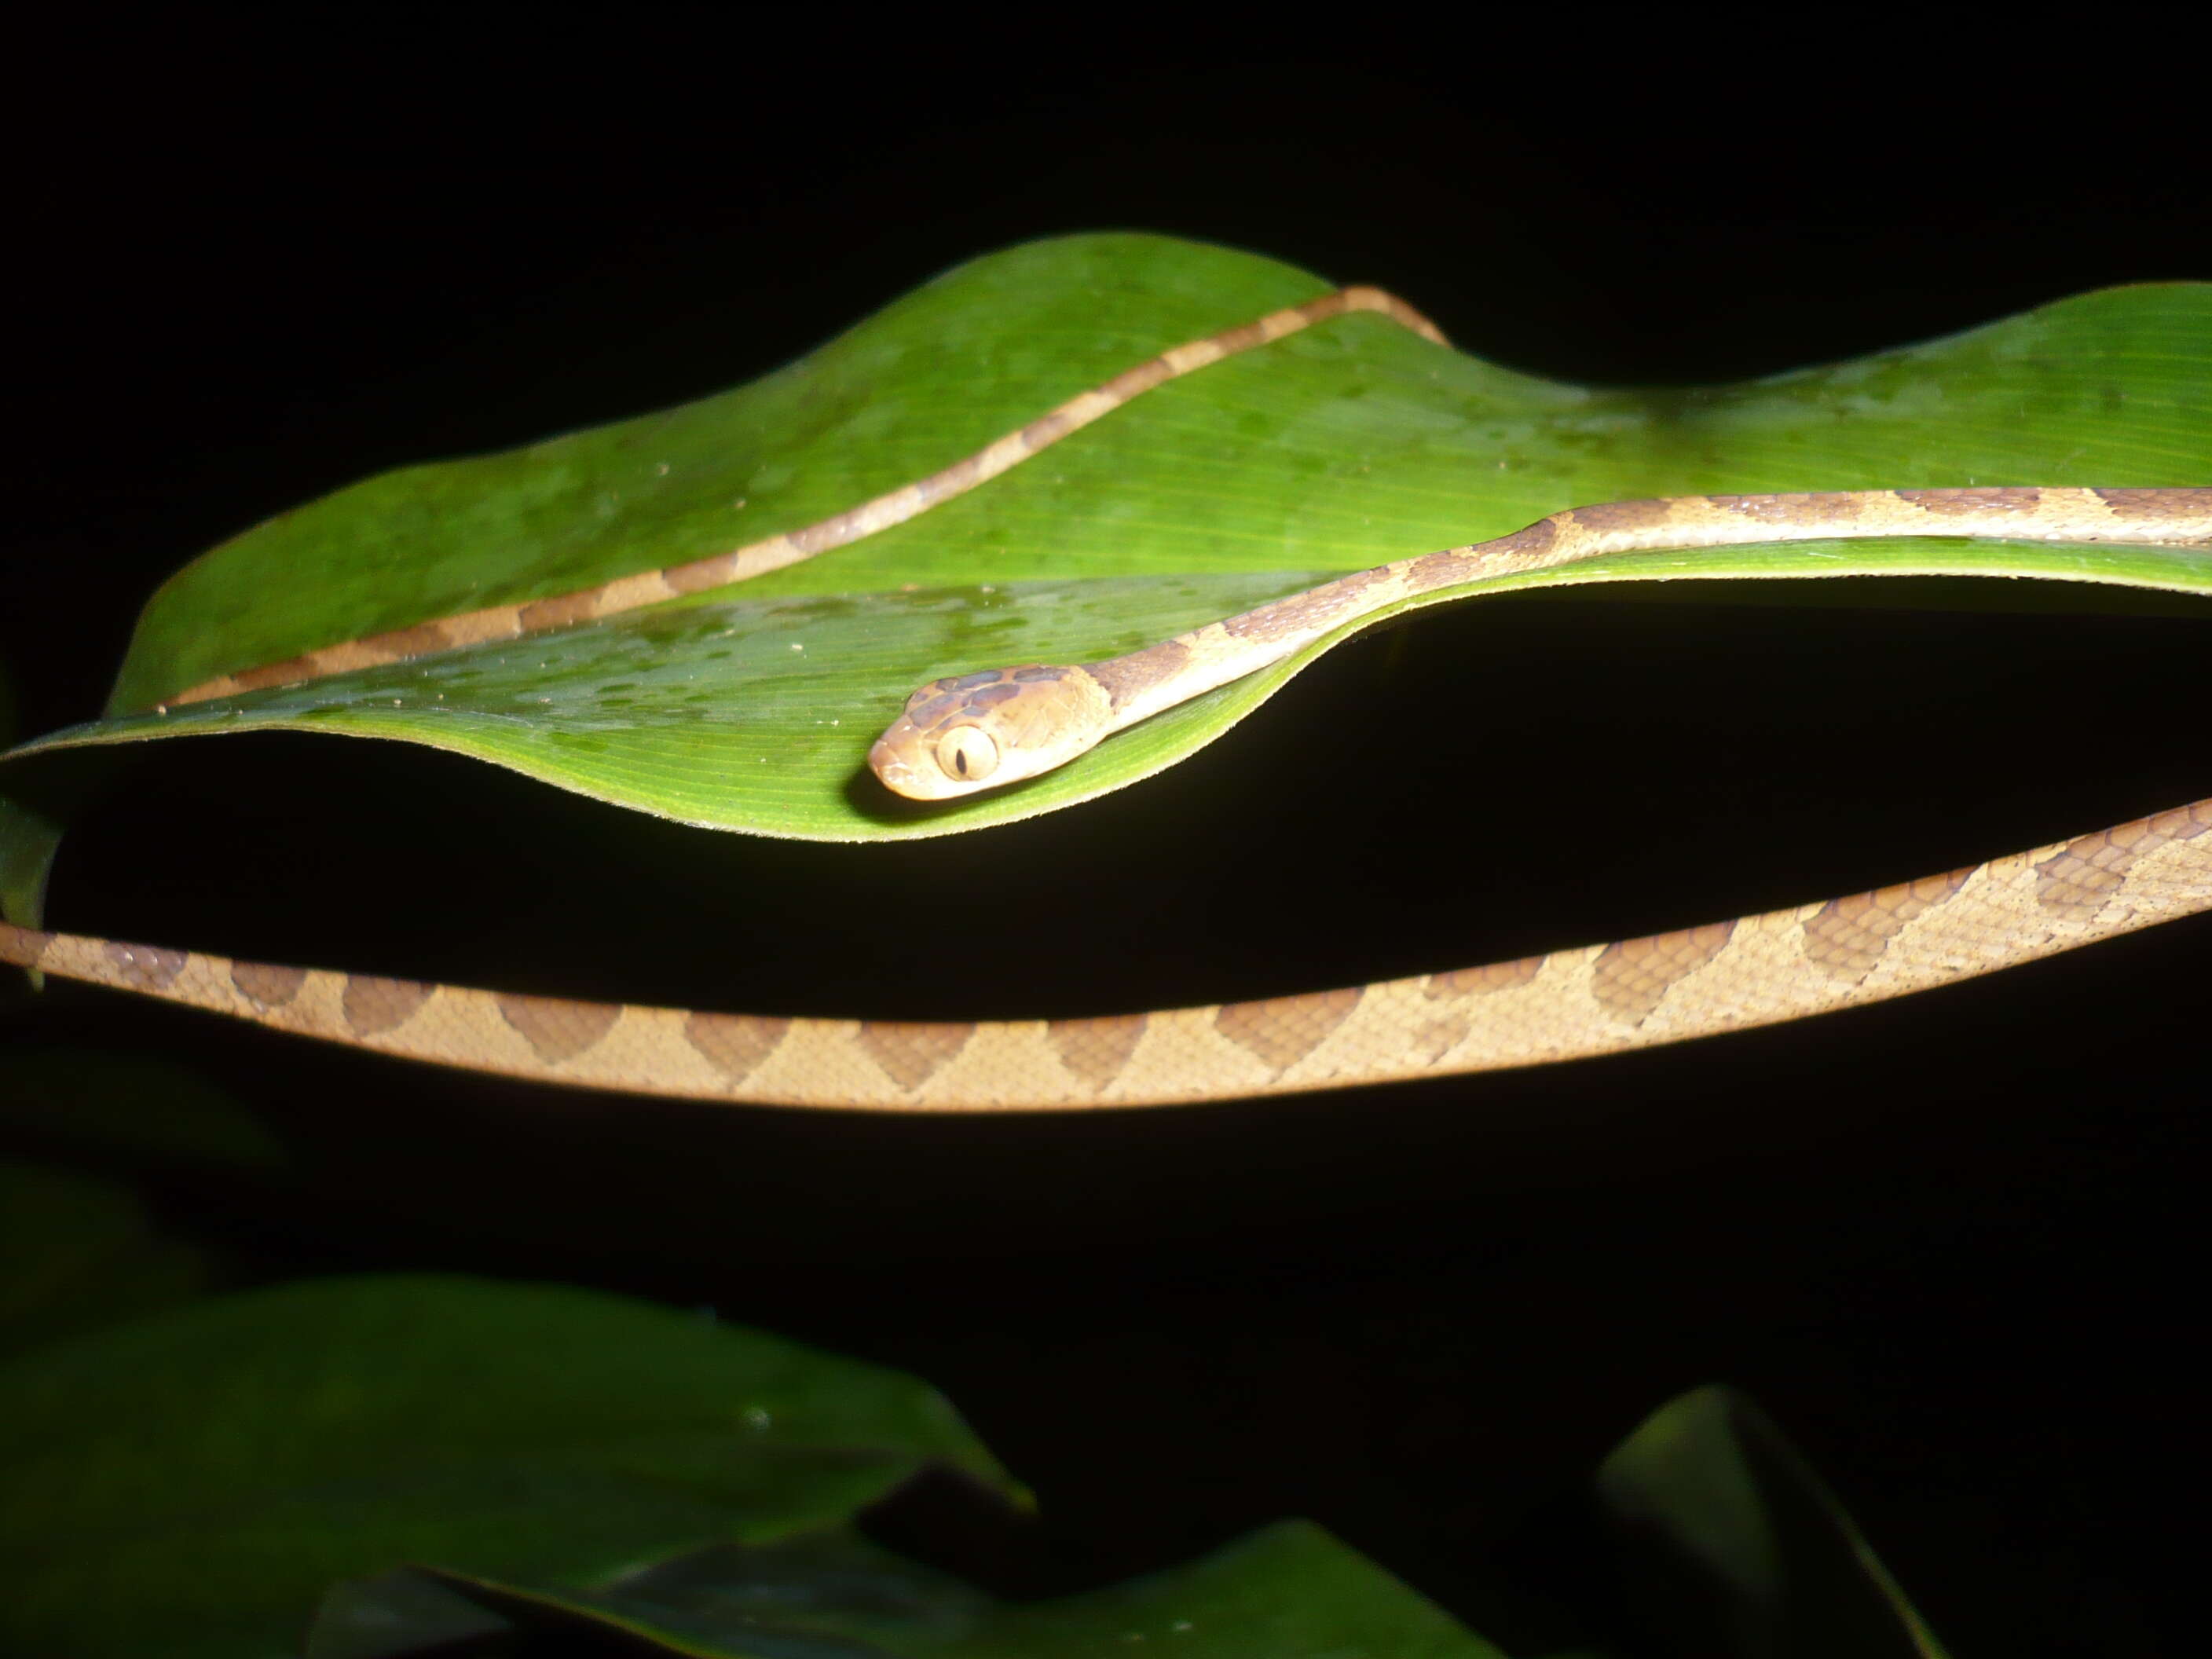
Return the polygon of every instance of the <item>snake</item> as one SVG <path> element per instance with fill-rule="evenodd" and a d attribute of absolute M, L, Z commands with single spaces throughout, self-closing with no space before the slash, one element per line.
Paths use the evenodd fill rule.
<path fill-rule="evenodd" d="M 1237 1099 L 1550 1064 L 1774 1024 L 1933 988 L 2212 908 L 2212 800 L 2203 800 L 1967 867 L 1771 912 L 1465 969 L 1249 1001 L 1092 1018 L 935 1022 L 769 1016 L 565 999 L 280 964 L 0 923 L 0 963 L 226 1014 L 271 1029 L 446 1066 L 596 1090 L 769 1106 L 924 1112 L 1136 1107 Z M 1574 506 L 1501 538 L 1386 562 L 1105 661 L 981 669 L 938 678 L 915 691 L 867 756 L 885 789 L 927 803 L 1005 787 L 1064 764 L 1121 729 L 1261 668 L 1405 599 L 1454 585 L 1645 549 L 1916 535 L 2212 549 L 2212 488 L 1957 487 L 1671 497 Z M 223 675 L 167 696 L 159 709 L 567 627 L 738 581 L 873 534 L 988 481 L 1166 381 L 1353 312 L 1376 313 L 1442 345 L 1444 336 L 1413 307 L 1378 289 L 1354 285 L 1156 355 L 941 470 L 816 524 L 715 555 L 548 599 L 490 607 L 325 646 L 284 661 Z"/>

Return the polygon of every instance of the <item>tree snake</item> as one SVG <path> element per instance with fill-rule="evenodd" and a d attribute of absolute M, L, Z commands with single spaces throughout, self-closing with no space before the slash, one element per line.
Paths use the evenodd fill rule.
<path fill-rule="evenodd" d="M 1264 1000 L 1095 1018 L 930 1023 L 757 1016 L 574 1000 L 240 961 L 185 951 L 0 925 L 0 962 L 201 1007 L 273 1028 L 436 1064 L 590 1088 L 775 1105 L 921 1110 L 1127 1106 L 1247 1097 L 1518 1066 L 1670 1042 L 1907 994 L 2212 908 L 2212 799 L 1961 870 L 1784 910 L 1492 965 Z M 1114 732 L 1256 670 L 1392 602 L 1437 587 L 1634 550 L 1863 537 L 1929 536 L 2212 547 L 2212 489 L 1996 487 L 1671 498 L 1580 506 L 1482 544 L 1429 553 L 1354 574 L 1112 660 L 1079 665 L 1030 665 L 954 675 L 921 688 L 868 754 L 885 787 L 924 801 L 1003 787 L 1064 763 Z M 1441 343 L 1432 325 L 1387 293 L 1352 287 L 1158 355 L 1057 407 L 953 465 L 812 526 L 721 554 L 547 599 L 489 608 L 356 640 L 190 688 L 167 699 L 179 705 L 564 627 L 742 580 L 870 535 L 987 481 L 1164 382 L 1348 312 L 1375 312 Z"/>

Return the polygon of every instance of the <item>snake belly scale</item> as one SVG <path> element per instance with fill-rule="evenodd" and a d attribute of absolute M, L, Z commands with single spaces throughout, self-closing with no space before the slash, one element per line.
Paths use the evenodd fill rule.
<path fill-rule="evenodd" d="M 1634 1048 L 1794 1018 L 1933 988 L 2212 908 L 2212 799 L 1951 872 L 1784 910 L 1502 963 L 1266 1000 L 1095 1018 L 923 1024 L 749 1015 L 572 1000 L 285 966 L 0 924 L 0 962 L 190 1005 L 283 1030 L 431 1063 L 589 1088 L 784 1106 L 936 1110 L 1134 1106 L 1244 1097 L 1524 1066 Z M 1851 537 L 1936 535 L 2212 548 L 2212 489 L 2000 487 L 1674 498 L 1577 507 L 1495 540 L 1378 566 L 1105 663 L 975 671 L 923 686 L 870 753 L 886 787 L 927 800 L 1001 787 L 1064 763 L 1114 732 L 1267 665 L 1384 606 L 1438 588 L 1629 550 Z M 1419 313 L 1379 290 L 1355 287 L 1158 355 L 942 471 L 803 531 L 566 596 L 488 609 L 319 648 L 286 662 L 227 675 L 168 697 L 178 705 L 561 627 L 732 582 L 853 541 L 984 482 L 1164 381 L 1351 311 L 1375 312 L 1440 342 Z"/>

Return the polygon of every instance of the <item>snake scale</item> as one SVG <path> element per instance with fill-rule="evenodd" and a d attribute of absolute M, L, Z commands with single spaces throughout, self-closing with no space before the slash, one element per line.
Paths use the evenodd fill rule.
<path fill-rule="evenodd" d="M 1961 870 L 1796 908 L 1509 963 L 1265 1000 L 1097 1018 L 944 1024 L 767 1017 L 564 1000 L 251 962 L 0 924 L 0 962 L 198 1006 L 276 1029 L 432 1063 L 591 1088 L 789 1106 L 923 1110 L 1127 1106 L 1254 1097 L 1516 1066 L 1629 1049 L 1793 1018 L 1927 989 L 2212 908 L 2212 799 Z M 1261 667 L 1380 607 L 1433 588 L 1638 549 L 1909 534 L 2212 547 L 2212 489 L 1996 487 L 1674 498 L 1577 507 L 1490 542 L 1426 554 L 1358 573 L 1108 662 L 983 670 L 924 685 L 869 753 L 869 764 L 887 787 L 924 800 L 998 787 L 1060 765 L 1114 732 Z M 1381 290 L 1352 287 L 1159 354 L 933 475 L 806 528 L 700 560 L 544 600 L 497 606 L 341 643 L 178 692 L 170 705 L 288 684 L 577 623 L 741 580 L 872 534 L 982 483 L 1165 381 L 1352 311 L 1374 312 L 1441 343 L 1425 318 Z"/>

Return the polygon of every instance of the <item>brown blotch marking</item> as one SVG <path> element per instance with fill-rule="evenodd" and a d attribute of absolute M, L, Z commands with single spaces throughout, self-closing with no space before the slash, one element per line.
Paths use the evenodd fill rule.
<path fill-rule="evenodd" d="M 1258 1058 L 1279 1074 L 1308 1054 L 1350 1016 L 1360 1000 L 1362 989 L 1357 988 L 1224 1006 L 1217 1011 L 1213 1023 L 1221 1034 Z"/>
<path fill-rule="evenodd" d="M 50 933 L 0 924 L 0 961 L 23 969 L 34 968 L 52 943 L 54 936 Z"/>
<path fill-rule="evenodd" d="M 1164 358 L 1157 356 L 1118 374 L 1098 388 L 1101 393 L 1120 401 L 1127 401 L 1173 377 L 1174 372 Z"/>
<path fill-rule="evenodd" d="M 969 1024 L 868 1021 L 861 1023 L 859 1042 L 894 1080 L 907 1091 L 918 1088 L 963 1049 L 975 1029 Z"/>
<path fill-rule="evenodd" d="M 1597 1001 L 1611 1013 L 1632 1024 L 1639 1024 L 1656 1009 L 1667 990 L 1686 975 L 1712 960 L 1729 942 L 1735 925 L 1733 920 L 1610 945 L 1601 951 L 1593 971 L 1593 993 Z"/>
<path fill-rule="evenodd" d="M 2089 921 L 2118 892 L 2136 860 L 2170 842 L 2192 839 L 2212 830 L 2212 803 L 2199 802 L 2077 839 L 2037 866 L 2038 904 L 2073 921 Z"/>
<path fill-rule="evenodd" d="M 939 693 L 908 708 L 906 717 L 917 729 L 927 730 L 964 706 L 964 695 L 957 693 Z"/>
<path fill-rule="evenodd" d="M 1705 498 L 1716 507 L 1762 522 L 1796 523 L 1810 516 L 1831 522 L 1857 519 L 1863 505 L 1861 499 L 1848 492 L 1816 492 L 1790 495 L 1716 495 Z"/>
<path fill-rule="evenodd" d="M 393 660 L 403 660 L 454 649 L 454 641 L 440 623 L 434 621 L 380 634 L 362 641 L 368 649 L 384 653 Z"/>
<path fill-rule="evenodd" d="M 1553 520 L 1547 519 L 1510 534 L 1474 546 L 1439 550 L 1413 559 L 1402 568 L 1408 586 L 1418 592 L 1499 574 L 1499 567 L 1538 561 L 1553 547 L 1558 533 Z"/>
<path fill-rule="evenodd" d="M 2110 488 L 2094 490 L 2116 516 L 2124 519 L 2159 518 L 2179 513 L 2201 513 L 2212 511 L 2212 492 L 2203 489 L 2168 488 Z"/>
<path fill-rule="evenodd" d="M 1663 525 L 1671 518 L 1671 503 L 1664 499 L 1647 499 L 1597 504 L 1573 508 L 1571 514 L 1573 523 L 1583 529 L 1602 532 L 1632 530 Z"/>
<path fill-rule="evenodd" d="M 1972 487 L 1949 489 L 1902 489 L 1893 492 L 1898 499 L 1907 501 L 1937 517 L 1954 517 L 1990 513 L 2029 513 L 2039 508 L 2043 491 L 2038 487 Z"/>
<path fill-rule="evenodd" d="M 1422 1065 L 1431 1064 L 1464 1039 L 1474 1024 L 1470 1014 L 1462 1008 L 1448 1006 L 1437 1010 L 1404 1034 L 1404 1052 Z"/>
<path fill-rule="evenodd" d="M 429 983 L 365 975 L 349 975 L 342 997 L 342 1012 L 347 1024 L 359 1035 L 370 1037 L 393 1030 L 409 1019 L 430 997 L 436 988 Z"/>
<path fill-rule="evenodd" d="M 295 1000 L 305 985 L 307 976 L 307 969 L 246 962 L 233 963 L 229 975 L 235 988 L 263 1008 L 283 1007 Z"/>
<path fill-rule="evenodd" d="M 666 568 L 661 573 L 663 583 L 678 594 L 688 594 L 728 584 L 738 562 L 738 552 L 714 556 Z"/>
<path fill-rule="evenodd" d="M 1876 966 L 1893 939 L 1908 922 L 1959 892 L 1972 872 L 1961 870 L 1832 900 L 1804 924 L 1802 947 L 1808 958 L 1832 975 L 1856 981 Z"/>
<path fill-rule="evenodd" d="M 734 1084 L 740 1084 L 779 1047 L 788 1031 L 790 1022 L 784 1018 L 701 1012 L 689 1014 L 683 1030 L 689 1043 Z"/>
<path fill-rule="evenodd" d="M 1408 1034 L 1407 1047 L 1425 1064 L 1432 1063 L 1464 1039 L 1474 1022 L 1465 1005 L 1473 999 L 1528 985 L 1537 979 L 1547 959 L 1540 956 L 1431 975 L 1421 987 L 1423 998 L 1439 1006 L 1432 1016 Z"/>
<path fill-rule="evenodd" d="M 1456 970 L 1430 975 L 1423 987 L 1423 995 L 1431 1000 L 1485 994 L 1530 984 L 1537 978 L 1546 959 L 1540 956 Z"/>
<path fill-rule="evenodd" d="M 1064 410 L 1059 410 L 1034 420 L 1021 428 L 1018 435 L 1024 447 L 1032 452 L 1039 450 L 1056 441 L 1069 430 L 1073 416 Z"/>
<path fill-rule="evenodd" d="M 157 992 L 167 988 L 182 972 L 189 957 L 186 952 L 143 945 L 107 942 L 101 946 L 101 955 L 115 969 L 119 983 L 136 991 Z"/>
<path fill-rule="evenodd" d="M 235 672 L 228 677 L 240 690 L 252 690 L 286 685 L 314 677 L 319 672 L 318 653 L 308 653 L 280 662 L 264 665 Z"/>
<path fill-rule="evenodd" d="M 532 632 L 566 627 L 592 619 L 597 616 L 601 591 L 596 588 L 534 600 L 519 607 L 518 614 L 523 630 Z"/>
<path fill-rule="evenodd" d="M 622 1010 L 615 1005 L 512 994 L 499 995 L 495 1001 L 504 1020 L 527 1040 L 534 1051 L 547 1063 L 561 1063 L 590 1049 L 603 1039 L 618 1020 Z"/>
<path fill-rule="evenodd" d="M 1351 599 L 1378 583 L 1390 580 L 1394 574 L 1389 566 L 1380 566 L 1353 574 L 1301 593 L 1293 594 L 1222 622 L 1223 631 L 1232 637 L 1267 640 L 1336 619 L 1335 613 Z"/>
<path fill-rule="evenodd" d="M 1127 656 L 1087 665 L 1086 671 L 1106 691 L 1112 705 L 1118 708 L 1135 695 L 1166 679 L 1179 671 L 1188 659 L 1188 647 L 1177 640 L 1170 640 Z"/>
<path fill-rule="evenodd" d="M 963 701 L 963 707 L 974 711 L 987 711 L 1023 694 L 1023 686 L 1008 679 L 967 693 Z"/>
<path fill-rule="evenodd" d="M 1456 581 L 1474 580 L 1487 573 L 1465 550 L 1445 550 L 1419 556 L 1404 567 L 1405 580 L 1411 589 L 1421 591 L 1448 586 Z"/>
<path fill-rule="evenodd" d="M 1548 551 L 1557 539 L 1559 526 L 1555 517 L 1547 517 L 1514 532 L 1482 545 L 1486 552 L 1534 556 Z"/>
<path fill-rule="evenodd" d="M 1236 354 L 1267 343 L 1271 336 L 1257 319 L 1252 322 L 1236 327 L 1213 337 L 1213 341 L 1224 356 Z"/>
<path fill-rule="evenodd" d="M 1147 1016 L 1134 1015 L 1049 1021 L 1047 1025 L 1047 1039 L 1067 1069 L 1097 1091 L 1106 1086 L 1125 1067 L 1147 1027 Z"/>

